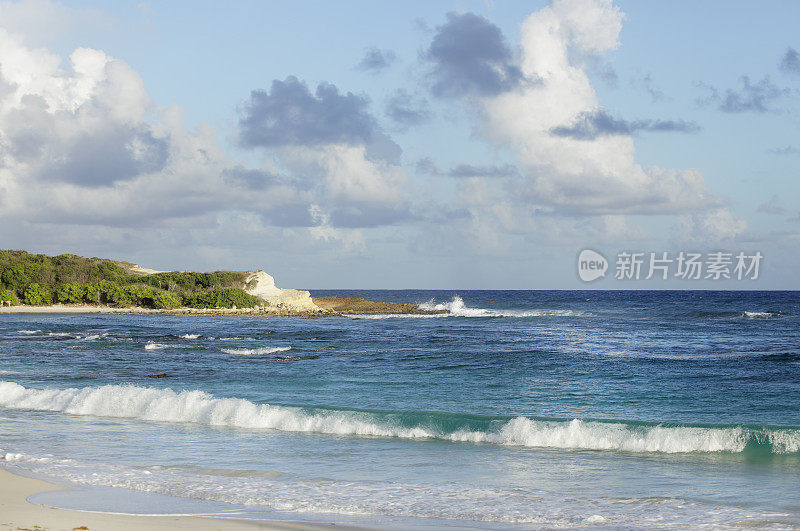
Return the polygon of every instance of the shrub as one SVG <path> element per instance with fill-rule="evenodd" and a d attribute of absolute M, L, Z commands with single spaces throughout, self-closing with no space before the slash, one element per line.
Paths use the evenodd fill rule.
<path fill-rule="evenodd" d="M 31 283 L 25 291 L 24 294 L 24 300 L 25 304 L 38 306 L 41 305 L 48 305 L 52 303 L 52 292 L 47 288 L 42 286 L 37 283 Z"/>
<path fill-rule="evenodd" d="M 0 289 L 0 301 L 10 301 L 12 306 L 19 304 L 19 300 L 15 292 L 9 289 Z"/>
<path fill-rule="evenodd" d="M 177 295 L 164 291 L 154 293 L 151 306 L 158 309 L 172 309 L 181 305 L 181 300 Z"/>
<path fill-rule="evenodd" d="M 88 284 L 83 287 L 83 293 L 82 297 L 85 302 L 94 303 L 100 303 L 100 287 L 96 284 Z"/>
<path fill-rule="evenodd" d="M 197 308 L 231 308 L 235 305 L 238 308 L 248 308 L 257 306 L 261 303 L 258 299 L 248 294 L 244 290 L 237 288 L 223 288 L 208 292 L 196 294 L 185 297 L 183 302 L 185 306 Z"/>
<path fill-rule="evenodd" d="M 57 302 L 77 304 L 83 302 L 84 288 L 80 285 L 74 282 L 72 283 L 62 284 L 55 289 L 55 298 Z"/>

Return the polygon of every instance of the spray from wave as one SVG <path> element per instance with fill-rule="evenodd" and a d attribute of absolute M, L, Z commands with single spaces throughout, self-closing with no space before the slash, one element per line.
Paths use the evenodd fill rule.
<path fill-rule="evenodd" d="M 423 310 L 432 311 L 448 311 L 450 316 L 465 317 L 517 317 L 521 318 L 528 317 L 564 317 L 583 316 L 588 315 L 584 312 L 570 310 L 548 309 L 514 310 L 506 309 L 500 310 L 468 307 L 460 296 L 455 295 L 451 301 L 441 303 L 437 303 L 433 300 L 420 304 L 419 308 Z"/>
<path fill-rule="evenodd" d="M 620 422 L 541 420 L 519 417 L 511 419 L 488 419 L 478 427 L 469 421 L 438 415 L 419 415 L 301 408 L 254 403 L 244 399 L 218 398 L 199 390 L 176 392 L 172 390 L 118 385 L 62 389 L 33 389 L 11 382 L 0 382 L 0 407 L 164 422 L 193 423 L 202 425 L 351 436 L 392 437 L 407 439 L 428 439 L 513 446 L 620 451 L 641 453 L 744 452 L 751 449 L 772 454 L 800 454 L 800 429 L 754 428 L 744 426 L 714 427 L 646 425 Z"/>

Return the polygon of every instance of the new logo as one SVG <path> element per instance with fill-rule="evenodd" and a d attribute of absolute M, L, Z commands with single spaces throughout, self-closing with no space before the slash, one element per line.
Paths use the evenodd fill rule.
<path fill-rule="evenodd" d="M 583 249 L 578 256 L 578 274 L 581 280 L 585 282 L 590 282 L 605 276 L 608 266 L 608 262 L 604 256 L 597 252 L 589 249 Z"/>

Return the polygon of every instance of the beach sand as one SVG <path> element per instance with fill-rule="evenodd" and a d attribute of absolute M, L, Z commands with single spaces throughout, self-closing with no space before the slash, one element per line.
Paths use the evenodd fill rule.
<path fill-rule="evenodd" d="M 0 469 L 0 529 L 33 529 L 66 530 L 71 531 L 77 529 L 120 531 L 149 529 L 160 530 L 174 529 L 209 530 L 251 530 L 255 529 L 270 530 L 318 530 L 332 527 L 332 525 L 319 525 L 287 522 L 244 520 L 183 516 L 169 516 L 125 515 L 57 509 L 28 502 L 27 498 L 37 493 L 61 490 L 68 488 L 39 480 L 25 477 Z M 336 529 L 354 529 L 337 525 Z"/>

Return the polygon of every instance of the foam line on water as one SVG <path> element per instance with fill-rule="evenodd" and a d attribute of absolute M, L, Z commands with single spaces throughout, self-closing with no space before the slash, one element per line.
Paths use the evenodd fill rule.
<path fill-rule="evenodd" d="M 245 348 L 219 349 L 224 353 L 233 355 L 254 356 L 267 355 L 279 352 L 285 352 L 291 350 L 291 346 L 284 346 L 282 347 L 260 347 L 249 349 Z"/>
<path fill-rule="evenodd" d="M 644 453 L 743 452 L 750 446 L 757 446 L 775 454 L 797 454 L 800 450 L 800 430 L 788 428 L 711 427 L 640 425 L 617 422 L 538 420 L 522 417 L 497 421 L 484 430 L 465 427 L 453 430 L 432 418 L 405 424 L 394 415 L 354 411 L 306 410 L 299 408 L 254 403 L 244 399 L 218 398 L 199 390 L 181 391 L 123 385 L 60 389 L 44 389 L 26 388 L 14 382 L 4 381 L 0 383 L 0 407 L 133 419 L 147 421 L 186 423 L 214 426 L 356 436 L 430 439 L 515 446 L 619 451 Z"/>

